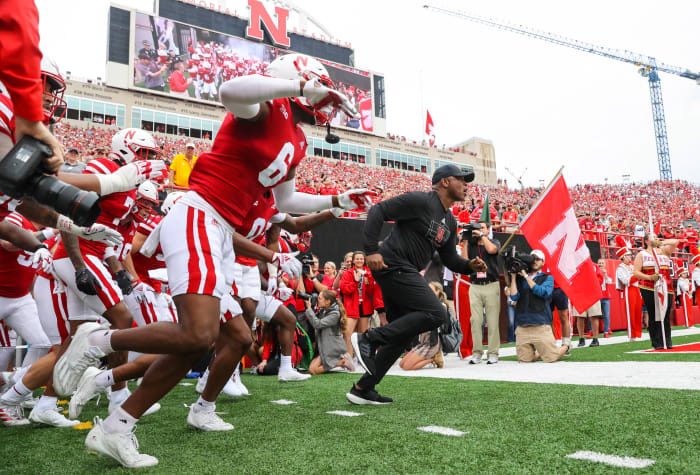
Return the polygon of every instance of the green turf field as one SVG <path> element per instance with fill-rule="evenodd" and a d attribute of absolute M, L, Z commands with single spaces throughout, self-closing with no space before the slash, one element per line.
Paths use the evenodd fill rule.
<path fill-rule="evenodd" d="M 387 377 L 379 389 L 396 400 L 392 406 L 351 406 L 343 396 L 358 375 L 334 374 L 317 376 L 306 382 L 281 384 L 274 377 L 242 376 L 252 395 L 244 399 L 220 398 L 217 410 L 229 413 L 222 417 L 236 426 L 234 431 L 223 433 L 205 433 L 189 429 L 186 424 L 187 409 L 182 404 L 196 401 L 194 386 L 179 386 L 162 401 L 162 411 L 143 420 L 136 432 L 143 452 L 159 457 L 159 466 L 141 471 L 148 473 L 587 473 L 632 471 L 601 464 L 564 458 L 568 454 L 581 450 L 656 460 L 656 464 L 637 472 L 658 473 L 700 473 L 698 410 L 700 399 L 697 391 L 690 391 L 471 381 L 424 378 Z M 3 473 L 21 474 L 30 473 L 126 473 L 111 459 L 88 454 L 83 444 L 87 430 L 26 427 L 0 428 Z M 444 426 L 467 432 L 463 437 L 452 437 L 421 432 L 416 427 L 430 425 Z M 98 409 L 92 403 L 85 407 L 81 420 L 107 414 L 104 400 Z M 325 414 L 333 409 L 365 413 L 358 418 Z M 297 401 L 295 405 L 281 406 L 269 402 L 278 399 Z"/>

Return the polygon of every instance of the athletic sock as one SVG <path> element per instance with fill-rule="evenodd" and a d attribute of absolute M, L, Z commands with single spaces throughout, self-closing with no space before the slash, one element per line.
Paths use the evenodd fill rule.
<path fill-rule="evenodd" d="M 280 367 L 279 371 L 282 372 L 289 372 L 293 370 L 291 362 L 291 356 L 292 355 L 288 356 L 281 355 Z"/>
<path fill-rule="evenodd" d="M 571 338 L 569 337 L 567 338 L 562 338 L 562 346 L 567 346 L 571 347 Z"/>
<path fill-rule="evenodd" d="M 130 394 L 127 388 L 122 388 L 124 389 L 114 391 L 114 389 L 110 394 L 109 399 L 112 404 L 120 405 L 127 400 Z"/>
<path fill-rule="evenodd" d="M 27 388 L 20 380 L 13 385 L 6 393 L 2 395 L 2 401 L 12 404 L 18 404 L 25 399 L 27 395 L 31 394 L 32 390 Z"/>
<path fill-rule="evenodd" d="M 28 371 L 32 365 L 28 365 L 30 366 L 20 368 L 15 371 L 13 377 L 15 381 L 21 381 L 23 377 Z"/>
<path fill-rule="evenodd" d="M 96 346 L 102 351 L 107 354 L 114 352 L 114 350 L 111 345 L 111 337 L 114 330 L 98 330 L 93 332 L 88 335 L 88 343 L 92 346 Z"/>
<path fill-rule="evenodd" d="M 206 401 L 200 396 L 193 407 L 194 412 L 213 412 L 215 409 L 215 402 Z"/>
<path fill-rule="evenodd" d="M 111 386 L 115 383 L 112 368 L 101 372 L 95 376 L 95 384 L 101 388 L 105 388 Z"/>
<path fill-rule="evenodd" d="M 125 433 L 130 431 L 139 420 L 129 414 L 123 409 L 120 407 L 107 417 L 102 424 L 102 427 L 105 433 Z"/>
<path fill-rule="evenodd" d="M 57 404 L 58 398 L 49 396 L 42 395 L 37 402 L 35 408 L 38 411 L 57 410 Z"/>

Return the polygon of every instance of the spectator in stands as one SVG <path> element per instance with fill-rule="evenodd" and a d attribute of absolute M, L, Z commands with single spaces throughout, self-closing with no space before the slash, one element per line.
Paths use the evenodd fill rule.
<path fill-rule="evenodd" d="M 354 371 L 354 366 L 348 353 L 343 333 L 347 324 L 347 317 L 342 303 L 338 301 L 335 293 L 331 290 L 325 290 L 319 294 L 317 302 L 319 310 L 317 314 L 312 309 L 310 300 L 306 301 L 305 317 L 316 331 L 316 342 L 318 350 L 318 355 L 314 357 L 310 364 L 309 371 L 312 375 L 321 374 L 325 372 L 341 372 Z"/>
<path fill-rule="evenodd" d="M 75 147 L 69 147 L 65 155 L 66 160 L 62 166 L 60 170 L 63 172 L 74 173 L 81 173 L 85 170 L 86 164 L 80 160 L 80 154 L 79 150 Z"/>
<path fill-rule="evenodd" d="M 340 288 L 340 284 L 342 277 L 346 271 L 352 267 L 352 260 L 353 252 L 351 251 L 345 254 L 340 270 L 338 271 L 334 280 L 332 288 L 339 290 Z M 343 297 L 342 293 L 339 294 L 342 302 Z"/>
<path fill-rule="evenodd" d="M 417 343 L 400 361 L 400 367 L 405 370 L 417 370 L 422 368 L 431 363 L 436 367 L 441 368 L 444 366 L 444 360 L 442 354 L 442 349 L 438 329 L 437 329 L 420 334 L 417 339 Z M 433 281 L 429 285 L 444 307 L 446 312 L 449 312 L 446 295 L 440 283 Z"/>
<path fill-rule="evenodd" d="M 146 88 L 159 91 L 164 91 L 164 81 L 162 75 L 167 69 L 167 64 L 160 65 L 155 61 L 150 59 L 147 55 L 139 55 L 139 60 L 135 65 L 135 70 L 137 74 L 136 82 L 140 82 L 143 81 Z"/>
<path fill-rule="evenodd" d="M 187 90 L 192 83 L 192 78 L 185 78 L 184 75 L 185 67 L 182 61 L 179 61 L 174 64 L 174 70 L 169 79 L 170 93 L 174 95 L 178 95 L 184 97 L 189 97 Z"/>
<path fill-rule="evenodd" d="M 324 269 L 323 276 L 320 282 L 324 285 L 329 289 L 334 289 L 333 285 L 337 272 L 335 263 L 331 261 L 327 261 L 324 265 Z"/>
<path fill-rule="evenodd" d="M 189 176 L 198 158 L 199 157 L 194 155 L 195 147 L 193 143 L 189 142 L 185 146 L 185 153 L 181 153 L 175 156 L 170 166 L 169 177 L 169 182 L 172 188 L 173 185 L 188 188 L 189 186 Z"/>
<path fill-rule="evenodd" d="M 516 206 L 510 206 L 508 210 L 504 212 L 502 216 L 502 220 L 505 226 L 504 232 L 513 232 L 517 227 L 519 222 L 518 217 Z"/>
<path fill-rule="evenodd" d="M 361 251 L 355 251 L 352 256 L 352 266 L 343 274 L 340 284 L 340 290 L 343 296 L 343 302 L 347 313 L 348 321 L 345 332 L 345 336 L 348 353 L 355 356 L 351 345 L 350 338 L 353 332 L 363 333 L 369 328 L 369 320 L 375 309 L 374 299 L 379 288 L 374 279 L 369 268 L 365 266 L 365 254 Z"/>
<path fill-rule="evenodd" d="M 685 241 L 685 251 L 690 253 L 690 248 L 697 247 L 698 237 L 698 233 L 690 223 L 688 223 L 685 232 L 683 233 L 683 237 Z"/>

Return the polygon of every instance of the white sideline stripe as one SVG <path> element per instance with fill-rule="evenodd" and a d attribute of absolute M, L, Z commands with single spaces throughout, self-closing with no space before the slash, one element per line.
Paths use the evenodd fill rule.
<path fill-rule="evenodd" d="M 191 386 L 194 384 L 192 383 L 182 382 L 184 383 L 180 383 L 180 385 L 185 386 Z"/>
<path fill-rule="evenodd" d="M 630 468 L 643 468 L 654 464 L 656 461 L 649 459 L 643 459 L 631 457 L 623 457 L 614 455 L 610 455 L 589 451 L 578 451 L 565 457 L 581 460 L 603 463 L 619 467 Z"/>
<path fill-rule="evenodd" d="M 351 417 L 361 416 L 365 414 L 364 413 L 360 413 L 348 411 L 335 410 L 337 411 L 328 411 L 325 413 L 329 414 L 342 416 Z"/>
<path fill-rule="evenodd" d="M 447 427 L 437 426 L 423 426 L 416 429 L 426 432 L 437 433 L 443 435 L 450 436 L 454 436 L 458 437 L 466 434 L 469 432 L 464 432 L 453 429 Z"/>
<path fill-rule="evenodd" d="M 296 403 L 297 402 L 284 399 L 279 399 L 281 400 L 274 400 L 270 402 L 281 405 L 285 405 L 296 404 Z"/>

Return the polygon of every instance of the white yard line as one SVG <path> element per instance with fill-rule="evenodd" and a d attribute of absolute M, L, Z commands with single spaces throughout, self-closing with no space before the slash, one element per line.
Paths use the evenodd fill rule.
<path fill-rule="evenodd" d="M 287 405 L 296 404 L 296 402 L 294 401 L 283 399 L 279 399 L 281 400 L 274 400 L 270 402 L 281 405 Z"/>
<path fill-rule="evenodd" d="M 328 411 L 326 412 L 327 414 L 343 416 L 348 417 L 355 417 L 364 415 L 364 413 L 360 413 L 348 411 L 335 410 L 337 411 Z"/>
<path fill-rule="evenodd" d="M 604 454 L 590 451 L 578 451 L 565 457 L 569 458 L 604 463 L 618 467 L 631 468 L 643 468 L 655 464 L 654 460 L 620 456 Z"/>
<path fill-rule="evenodd" d="M 458 437 L 467 434 L 468 432 L 459 431 L 451 428 L 439 426 L 423 426 L 416 429 L 426 432 L 435 433 L 448 436 L 453 436 Z"/>

